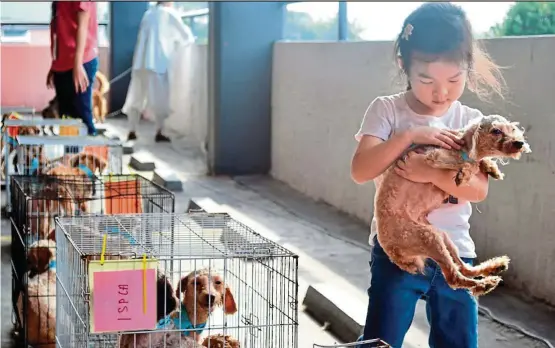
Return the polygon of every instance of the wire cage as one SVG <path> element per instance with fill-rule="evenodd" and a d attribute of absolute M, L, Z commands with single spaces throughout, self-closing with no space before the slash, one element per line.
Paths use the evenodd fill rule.
<path fill-rule="evenodd" d="M 57 261 L 57 313 L 56 339 L 58 347 L 160 347 L 206 347 L 281 348 L 298 347 L 298 256 L 255 232 L 223 213 L 215 214 L 196 212 L 181 214 L 145 214 L 121 216 L 88 216 L 56 219 Z M 118 321 L 123 311 L 121 293 L 109 295 L 113 288 L 102 282 L 103 276 L 114 270 L 121 273 L 130 267 L 126 262 L 138 264 L 143 256 L 145 265 L 147 260 L 153 260 L 151 277 L 143 279 L 143 293 L 145 303 L 134 306 L 136 318 L 140 317 L 139 308 L 143 308 L 148 319 L 146 326 L 126 326 Z M 117 278 L 120 286 L 133 283 L 131 272 Z M 114 228 L 125 231 L 132 239 L 120 234 L 104 237 L 106 231 Z M 104 269 L 98 260 L 103 258 L 109 267 Z M 135 290 L 134 304 L 139 302 L 139 292 Z M 112 323 L 103 322 L 104 317 L 113 318 Z M 222 346 L 224 339 L 229 345 Z"/>
<path fill-rule="evenodd" d="M 384 341 L 380 339 L 372 339 L 370 340 L 359 341 L 355 342 L 342 344 L 326 345 L 322 345 L 314 344 L 312 348 L 351 348 L 349 347 L 356 348 L 392 348 L 389 344 Z"/>
<path fill-rule="evenodd" d="M 25 118 L 24 116 L 10 114 L 2 123 L 2 146 L 1 163 L 2 167 L 1 176 L 2 185 L 7 185 L 9 181 L 9 176 L 15 173 L 15 169 L 17 160 L 16 151 L 17 144 L 16 137 L 22 135 L 35 135 L 44 136 L 57 134 L 62 136 L 71 135 L 87 135 L 87 130 L 86 125 L 79 119 L 44 119 L 40 117 Z"/>
<path fill-rule="evenodd" d="M 49 175 L 53 170 L 60 174 L 83 174 L 91 176 L 97 172 L 104 173 L 121 174 L 123 167 L 122 161 L 123 153 L 123 147 L 121 142 L 102 137 L 82 136 L 51 136 L 45 137 L 32 135 L 16 136 L 16 153 L 15 174 L 20 175 Z M 11 191 L 9 185 L 11 185 L 10 174 L 8 178 L 6 189 L 8 193 L 7 202 L 7 211 L 11 212 Z M 70 167 L 74 170 L 60 169 Z"/>
<path fill-rule="evenodd" d="M 50 311 L 45 303 L 49 301 L 54 302 L 55 296 L 55 282 L 48 278 L 49 274 L 55 274 L 56 263 L 51 267 L 45 260 L 48 254 L 43 245 L 42 251 L 33 251 L 33 247 L 40 247 L 48 240 L 55 240 L 55 217 L 60 216 L 93 215 L 110 215 L 115 216 L 129 214 L 158 213 L 173 213 L 175 208 L 175 199 L 173 193 L 137 174 L 130 175 L 112 175 L 96 176 L 92 179 L 85 176 L 23 176 L 17 175 L 12 177 L 12 204 L 14 209 L 11 214 L 12 234 L 11 252 L 12 258 L 12 298 L 16 322 L 16 328 L 22 340 L 32 345 L 37 343 L 36 333 L 47 318 L 46 313 Z M 36 282 L 52 285 L 46 288 L 40 287 L 41 299 L 37 299 Z M 36 266 L 36 258 L 33 253 L 41 255 L 42 266 Z M 51 257 L 56 257 L 56 242 L 48 247 L 53 250 Z M 118 233 L 115 229 L 109 233 Z M 56 320 L 50 319 L 50 324 Z"/>

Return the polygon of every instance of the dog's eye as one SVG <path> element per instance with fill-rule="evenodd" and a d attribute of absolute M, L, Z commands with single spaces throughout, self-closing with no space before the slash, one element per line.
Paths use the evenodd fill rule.
<path fill-rule="evenodd" d="M 500 130 L 495 128 L 491 130 L 491 133 L 495 135 L 500 135 L 504 133 Z"/>
<path fill-rule="evenodd" d="M 216 283 L 214 284 L 218 285 L 221 285 L 223 283 L 219 280 L 218 280 L 214 282 Z"/>

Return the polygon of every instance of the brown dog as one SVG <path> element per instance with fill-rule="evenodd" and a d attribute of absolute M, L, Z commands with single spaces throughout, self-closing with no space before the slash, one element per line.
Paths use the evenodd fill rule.
<path fill-rule="evenodd" d="M 104 123 L 108 110 L 107 101 L 105 95 L 110 90 L 110 83 L 104 74 L 99 71 L 94 75 L 99 87 L 93 88 L 92 95 L 92 105 L 93 115 L 95 122 Z M 50 100 L 48 105 L 40 112 L 45 119 L 60 119 L 62 115 L 59 112 L 59 106 L 57 98 L 55 97 Z"/>
<path fill-rule="evenodd" d="M 376 197 L 376 217 L 378 228 L 378 240 L 391 261 L 404 270 L 413 274 L 424 271 L 426 258 L 432 258 L 441 268 L 447 282 L 453 288 L 466 288 L 471 290 L 474 295 L 482 295 L 494 289 L 502 279 L 494 275 L 508 268 L 509 258 L 505 256 L 492 259 L 473 267 L 463 262 L 460 258 L 456 247 L 445 232 L 437 229 L 428 222 L 427 217 L 430 212 L 440 207 L 449 195 L 431 183 L 424 184 L 411 182 L 398 175 L 391 166 L 384 174 L 382 183 Z M 426 154 L 426 163 L 435 168 L 455 171 L 455 181 L 457 185 L 466 184 L 471 177 L 480 170 L 493 178 L 501 180 L 503 176 L 493 158 L 510 158 L 519 159 L 522 153 L 530 152 L 530 148 L 524 137 L 524 131 L 517 127 L 518 123 L 512 123 L 501 116 L 493 115 L 484 117 L 458 132 L 465 143 L 465 148 L 460 151 L 426 146 L 422 147 Z M 484 279 L 472 279 L 480 276 Z"/>
<path fill-rule="evenodd" d="M 124 334 L 119 337 L 119 348 L 197 348 L 204 347 L 200 343 L 202 331 L 210 315 L 216 306 L 223 306 L 224 313 L 228 315 L 236 313 L 237 307 L 231 291 L 228 285 L 224 283 L 220 274 L 204 269 L 190 273 L 181 279 L 175 293 L 178 299 L 183 294 L 183 300 L 181 309 L 177 308 L 171 309 L 167 307 L 165 311 L 161 307 L 167 300 L 171 286 L 165 277 L 158 277 L 158 320 L 163 312 L 171 312 L 167 317 L 167 324 L 158 331 L 150 333 Z M 209 336 L 212 348 L 216 342 L 222 341 L 220 336 L 214 335 Z M 194 329 L 197 331 L 187 332 L 180 332 L 176 330 Z M 186 327 L 177 327 L 176 323 L 187 323 Z M 170 306 L 178 303 L 177 299 L 169 301 Z"/>
<path fill-rule="evenodd" d="M 56 256 L 56 244 L 54 240 L 50 240 L 42 239 L 31 245 L 28 252 L 28 258 L 29 274 L 27 284 L 27 300 L 25 321 L 29 346 L 38 347 L 55 348 L 56 320 L 56 270 L 55 266 Z M 19 317 L 23 319 L 23 298 L 20 293 L 18 300 Z"/>
<path fill-rule="evenodd" d="M 93 116 L 95 121 L 100 123 L 104 123 L 106 116 L 108 112 L 108 106 L 107 101 L 105 95 L 110 89 L 110 84 L 105 75 L 99 72 L 95 76 L 98 83 L 98 88 L 94 89 L 92 94 L 93 108 Z"/>
<path fill-rule="evenodd" d="M 21 116 L 15 113 L 11 114 L 4 114 L 2 117 L 2 136 L 0 137 L 1 159 L 1 175 L 3 180 L 5 180 L 7 176 L 6 169 L 7 168 L 6 163 L 9 159 L 5 158 L 4 146 L 6 145 L 4 136 L 5 132 L 8 132 L 8 128 L 15 128 L 13 131 L 17 136 L 22 135 L 40 135 L 40 128 L 35 126 L 26 126 L 10 127 L 4 126 L 4 121 L 7 119 L 22 119 Z M 8 140 L 8 155 L 14 151 L 15 147 L 15 141 L 13 136 L 10 136 Z M 19 161 L 17 155 L 14 158 L 14 167 Z M 24 163 L 31 163 L 26 160 Z"/>

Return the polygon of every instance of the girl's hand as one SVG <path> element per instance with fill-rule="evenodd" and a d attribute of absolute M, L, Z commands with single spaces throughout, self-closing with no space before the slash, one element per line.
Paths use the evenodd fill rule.
<path fill-rule="evenodd" d="M 407 131 L 410 137 L 413 144 L 434 145 L 440 146 L 447 149 L 454 149 L 459 150 L 464 142 L 458 138 L 457 131 L 453 130 L 436 128 L 432 127 L 423 126 L 419 127 L 412 128 Z"/>
<path fill-rule="evenodd" d="M 73 70 L 73 80 L 75 88 L 76 93 L 84 93 L 86 90 L 89 84 L 89 80 L 88 79 L 87 74 L 82 64 L 75 66 Z"/>
<path fill-rule="evenodd" d="M 53 71 L 51 70 L 50 69 L 47 75 L 46 81 L 46 85 L 49 90 L 50 89 L 54 88 L 53 79 Z"/>
<path fill-rule="evenodd" d="M 437 173 L 436 169 L 431 167 L 425 163 L 426 155 L 415 151 L 411 151 L 405 156 L 401 159 L 396 162 L 395 172 L 400 176 L 410 181 L 418 183 L 433 183 Z"/>

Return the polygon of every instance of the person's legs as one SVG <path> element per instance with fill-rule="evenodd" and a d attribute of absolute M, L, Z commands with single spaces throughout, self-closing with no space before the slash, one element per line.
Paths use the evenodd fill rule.
<path fill-rule="evenodd" d="M 60 117 L 65 117 L 78 118 L 79 114 L 75 107 L 75 90 L 73 80 L 73 73 L 71 69 L 70 71 L 58 72 L 53 73 L 53 81 L 58 102 L 59 113 Z M 72 153 L 71 154 L 79 152 L 80 148 L 73 146 L 64 146 L 64 154 Z"/>
<path fill-rule="evenodd" d="M 426 275 L 412 275 L 402 270 L 391 262 L 376 239 L 372 252 L 371 267 L 371 284 L 368 291 L 369 301 L 365 326 L 363 335 L 359 340 L 381 339 L 396 348 L 401 348 L 405 336 L 413 320 L 416 304 L 421 295 L 427 292 L 432 278 L 428 275 L 429 269 L 426 270 Z M 371 345 L 359 344 L 358 348 L 369 348 Z"/>
<path fill-rule="evenodd" d="M 468 290 L 462 289 L 454 290 L 447 284 L 439 268 L 436 265 L 437 274 L 427 295 L 427 315 L 430 326 L 429 346 L 432 348 L 440 348 L 444 347 L 457 348 L 478 348 L 478 308 L 477 301 Z M 463 261 L 472 264 L 472 259 L 463 259 Z"/>
<path fill-rule="evenodd" d="M 89 135 L 96 135 L 96 129 L 93 121 L 92 102 L 92 91 L 96 73 L 98 69 L 98 58 L 94 58 L 94 59 L 84 64 L 84 68 L 87 74 L 89 80 L 89 84 L 87 88 L 84 92 L 78 93 L 75 96 L 74 102 L 75 104 L 75 108 L 79 114 L 77 116 L 81 118 L 87 127 Z"/>
<path fill-rule="evenodd" d="M 59 113 L 60 117 L 77 117 L 73 101 L 75 93 L 73 83 L 73 75 L 71 70 L 63 72 L 54 72 L 53 76 L 53 80 L 56 96 L 58 103 Z"/>
<path fill-rule="evenodd" d="M 165 120 L 168 118 L 170 110 L 169 85 L 168 74 L 157 74 L 152 72 L 149 73 L 148 86 L 148 109 L 152 111 L 155 117 L 156 130 L 157 130 L 155 141 L 160 142 L 167 142 L 171 140 L 168 137 L 162 134 Z"/>
<path fill-rule="evenodd" d="M 145 85 L 146 73 L 139 71 L 132 71 L 131 80 L 129 85 L 125 103 L 121 111 L 128 116 L 129 131 L 128 140 L 135 140 L 137 128 L 139 124 L 142 112 L 144 111 L 146 100 L 146 92 Z"/>

